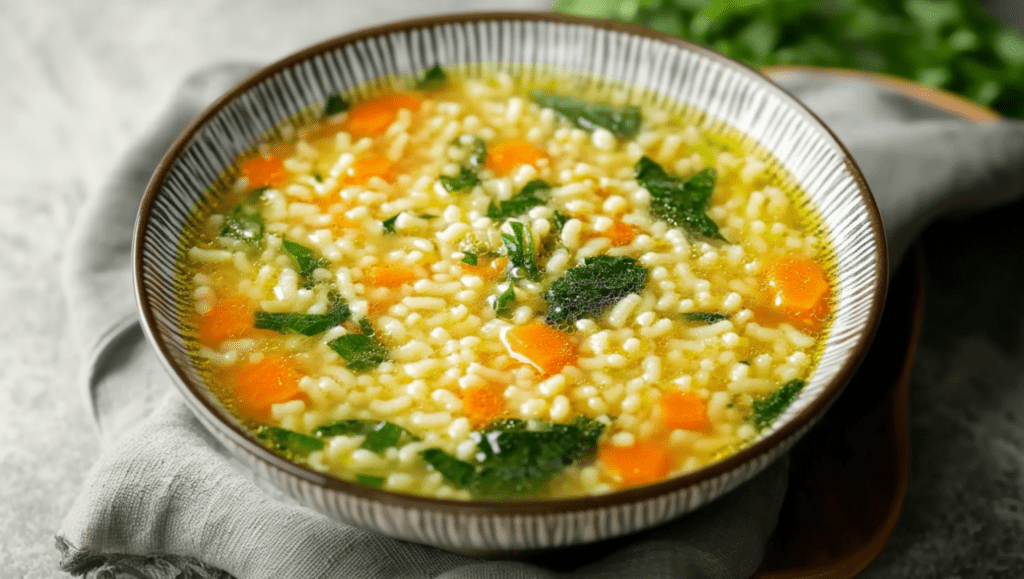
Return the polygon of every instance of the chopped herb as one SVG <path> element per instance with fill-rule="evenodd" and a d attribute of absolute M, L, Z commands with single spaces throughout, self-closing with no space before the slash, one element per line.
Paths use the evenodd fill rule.
<path fill-rule="evenodd" d="M 539 280 L 542 275 L 536 263 L 535 246 L 532 233 L 529 227 L 518 221 L 509 222 L 513 234 L 502 233 L 501 237 L 506 247 L 508 256 L 510 277 L 514 279 L 521 279 L 526 278 L 534 281 Z"/>
<path fill-rule="evenodd" d="M 284 239 L 283 238 L 282 245 L 284 249 L 295 261 L 299 268 L 300 275 L 306 280 L 307 286 L 311 286 L 313 281 L 313 274 L 316 269 L 321 268 L 329 268 L 330 262 L 323 258 L 317 256 L 314 251 L 300 244 Z"/>
<path fill-rule="evenodd" d="M 380 476 L 361 474 L 355 474 L 355 481 L 360 485 L 372 488 L 378 488 L 382 487 L 386 479 Z"/>
<path fill-rule="evenodd" d="M 388 353 L 386 348 L 370 336 L 362 334 L 346 334 L 328 342 L 328 346 L 340 355 L 346 362 L 349 369 L 359 372 L 375 368 L 388 359 Z"/>
<path fill-rule="evenodd" d="M 337 422 L 329 425 L 316 428 L 312 433 L 319 438 L 344 435 L 361 435 L 365 437 L 362 448 L 378 453 L 389 448 L 398 446 L 404 434 L 409 441 L 419 440 L 416 436 L 394 423 L 383 421 L 352 419 Z"/>
<path fill-rule="evenodd" d="M 540 106 L 552 109 L 580 128 L 588 131 L 592 131 L 597 128 L 605 128 L 618 138 L 628 138 L 634 136 L 639 130 L 641 122 L 641 112 L 639 107 L 630 105 L 624 106 L 616 106 L 605 103 L 593 102 L 570 96 L 547 92 L 536 92 L 531 94 L 531 99 Z"/>
<path fill-rule="evenodd" d="M 705 324 L 710 325 L 721 321 L 728 320 L 730 316 L 717 312 L 686 312 L 681 314 L 684 319 L 690 322 Z"/>
<path fill-rule="evenodd" d="M 688 179 L 684 179 L 670 175 L 656 162 L 645 156 L 636 165 L 636 179 L 651 195 L 650 207 L 652 214 L 667 221 L 675 226 L 682 227 L 692 234 L 698 235 L 713 239 L 726 240 L 720 233 L 717 225 L 706 213 L 706 208 L 711 198 L 717 179 L 717 172 L 712 168 L 705 169 Z"/>
<path fill-rule="evenodd" d="M 753 402 L 752 424 L 760 430 L 768 426 L 777 419 L 794 400 L 806 384 L 803 379 L 795 379 L 786 383 L 776 391 L 767 397 Z"/>
<path fill-rule="evenodd" d="M 447 82 L 448 78 L 447 75 L 439 65 L 435 65 L 426 71 L 423 76 L 416 83 L 415 88 L 420 89 L 428 89 L 435 88 Z"/>
<path fill-rule="evenodd" d="M 263 193 L 270 189 L 268 186 L 261 186 L 251 191 L 249 195 L 247 196 L 246 203 L 253 204 L 259 203 L 262 199 Z"/>
<path fill-rule="evenodd" d="M 442 475 L 448 481 L 460 486 L 465 486 L 471 481 L 475 474 L 475 468 L 473 464 L 460 460 L 437 448 L 432 448 L 424 450 L 420 453 L 421 457 L 432 467 Z"/>
<path fill-rule="evenodd" d="M 321 173 L 315 170 L 312 174 L 313 179 L 319 183 L 323 183 L 323 177 Z"/>
<path fill-rule="evenodd" d="M 360 330 L 363 335 L 369 336 L 373 336 L 375 333 L 373 326 L 369 319 L 364 317 L 359 320 L 359 324 Z"/>
<path fill-rule="evenodd" d="M 493 296 L 487 299 L 490 304 L 499 318 L 507 319 L 511 317 L 514 311 L 513 303 L 515 302 L 516 297 L 513 284 L 510 283 L 507 289 L 502 293 L 497 296 Z"/>
<path fill-rule="evenodd" d="M 644 287 L 649 271 L 631 258 L 600 255 L 586 258 L 583 264 L 569 269 L 562 277 L 551 284 L 544 297 L 548 304 L 545 322 L 553 326 L 572 326 L 578 320 L 584 318 L 595 318 L 601 315 L 603 311 L 631 293 L 639 293 Z"/>
<path fill-rule="evenodd" d="M 494 219 L 504 219 L 525 213 L 534 207 L 543 205 L 547 202 L 536 193 L 548 190 L 552 187 L 543 180 L 535 179 L 526 184 L 520 192 L 507 200 L 496 204 L 492 201 L 487 210 L 487 217 Z"/>
<path fill-rule="evenodd" d="M 440 177 L 440 182 L 447 192 L 459 192 L 473 187 L 479 184 L 480 180 L 476 173 L 470 168 L 464 166 L 460 168 L 459 175 L 452 177 L 444 175 Z"/>
<path fill-rule="evenodd" d="M 477 254 L 470 252 L 465 252 L 462 260 L 460 262 L 465 263 L 471 266 L 478 266 L 478 258 Z"/>
<path fill-rule="evenodd" d="M 348 320 L 351 314 L 347 304 L 340 296 L 334 295 L 330 309 L 326 314 L 284 313 L 259 311 L 255 312 L 255 321 L 254 326 L 259 329 L 266 329 L 276 331 L 280 333 L 296 333 L 308 336 L 316 335 L 341 324 Z"/>
<path fill-rule="evenodd" d="M 264 237 L 265 231 L 265 225 L 261 215 L 257 208 L 246 204 L 242 204 L 233 208 L 226 214 L 224 224 L 221 230 L 220 235 L 239 240 L 254 246 L 258 246 Z"/>
<path fill-rule="evenodd" d="M 349 103 L 338 93 L 333 93 L 327 97 L 323 113 L 324 116 L 330 116 L 344 111 L 349 108 Z"/>
<path fill-rule="evenodd" d="M 563 214 L 556 210 L 552 218 L 556 229 L 559 234 L 562 230 L 565 224 L 570 218 L 570 217 Z"/>
<path fill-rule="evenodd" d="M 486 143 L 481 139 L 474 136 L 464 135 L 453 140 L 453 145 L 466 150 L 467 154 L 466 164 L 471 169 L 477 169 L 484 165 L 487 155 Z"/>
<path fill-rule="evenodd" d="M 598 439 L 604 428 L 604 424 L 580 415 L 569 424 L 558 424 L 512 420 L 500 422 L 470 435 L 477 445 L 476 464 L 462 461 L 436 448 L 425 450 L 420 454 L 428 463 L 451 483 L 469 488 L 472 493 L 479 496 L 512 496 L 535 492 L 566 466 L 587 459 L 596 452 Z"/>
<path fill-rule="evenodd" d="M 427 214 L 420 214 L 419 217 L 428 221 L 432 220 L 437 218 L 439 216 Z"/>
<path fill-rule="evenodd" d="M 382 220 L 382 224 L 385 234 L 395 234 L 396 232 L 395 227 L 397 219 L 401 213 L 399 213 L 383 221 Z"/>
<path fill-rule="evenodd" d="M 256 437 L 265 443 L 271 449 L 285 454 L 305 456 L 313 451 L 322 450 L 325 446 L 324 441 L 315 437 L 273 426 L 262 425 L 255 430 Z"/>

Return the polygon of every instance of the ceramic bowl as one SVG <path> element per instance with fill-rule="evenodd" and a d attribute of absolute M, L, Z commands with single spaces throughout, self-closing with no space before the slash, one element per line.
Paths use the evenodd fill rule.
<path fill-rule="evenodd" d="M 811 112 L 760 73 L 704 48 L 656 32 L 615 23 L 553 14 L 494 13 L 458 15 L 407 21 L 350 34 L 318 44 L 260 70 L 219 99 L 196 119 L 166 154 L 144 195 L 134 243 L 137 297 L 145 331 L 192 410 L 215 437 L 253 469 L 305 505 L 344 522 L 404 540 L 468 552 L 519 552 L 562 547 L 612 538 L 661 524 L 708 503 L 754 476 L 781 455 L 817 421 L 845 386 L 868 346 L 880 317 L 887 276 L 886 250 L 879 212 L 860 172 L 840 142 Z M 342 481 L 290 462 L 264 447 L 224 409 L 209 391 L 189 355 L 179 319 L 178 295 L 185 290 L 176 280 L 182 232 L 192 226 L 207 190 L 218 188 L 233 159 L 269 131 L 333 93 L 360 86 L 372 88 L 390 76 L 420 72 L 436 64 L 459 65 L 470 63 L 499 63 L 500 67 L 535 64 L 588 72 L 641 87 L 649 98 L 687 104 L 703 111 L 706 125 L 731 125 L 767 149 L 809 195 L 831 237 L 836 256 L 831 266 L 836 284 L 837 303 L 833 324 L 818 365 L 797 400 L 753 443 L 725 459 L 697 471 L 656 484 L 598 496 L 559 500 L 464 502 L 398 494 Z"/>

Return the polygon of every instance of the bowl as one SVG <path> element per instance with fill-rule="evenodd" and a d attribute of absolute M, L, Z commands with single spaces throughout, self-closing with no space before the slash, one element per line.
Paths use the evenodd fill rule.
<path fill-rule="evenodd" d="M 708 503 L 754 476 L 786 451 L 819 420 L 850 379 L 871 340 L 881 314 L 887 278 L 886 247 L 879 213 L 868 187 L 848 152 L 826 126 L 799 102 L 756 71 L 702 47 L 657 32 L 607 21 L 544 13 L 480 13 L 411 20 L 342 36 L 316 45 L 263 68 L 216 101 L 191 124 L 169 150 L 153 176 L 142 201 L 134 241 L 135 286 L 144 330 L 176 385 L 202 424 L 232 453 L 299 502 L 342 522 L 400 539 L 463 552 L 510 553 L 565 547 L 622 536 L 663 523 Z M 266 448 L 230 414 L 208 388 L 189 355 L 178 312 L 178 296 L 185 290 L 176 279 L 182 234 L 194 222 L 208 190 L 221 187 L 234 159 L 262 136 L 337 91 L 387 82 L 387 76 L 420 72 L 434 65 L 460 65 L 481 62 L 507 67 L 528 63 L 584 71 L 640 87 L 654 98 L 668 98 L 703 110 L 706 123 L 732 126 L 768 150 L 808 194 L 831 238 L 835 258 L 830 266 L 835 284 L 834 318 L 817 366 L 795 402 L 751 444 L 708 467 L 662 482 L 597 496 L 566 499 L 458 501 L 401 494 L 345 482 L 289 461 Z"/>

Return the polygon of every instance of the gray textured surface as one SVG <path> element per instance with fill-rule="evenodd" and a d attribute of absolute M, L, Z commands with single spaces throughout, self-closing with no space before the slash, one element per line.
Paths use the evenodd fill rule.
<path fill-rule="evenodd" d="M 67 230 L 88 191 L 94 191 L 132 139 L 155 117 L 176 85 L 194 68 L 225 60 L 268 61 L 324 38 L 373 23 L 464 8 L 544 7 L 542 0 L 361 3 L 323 0 L 306 1 L 298 11 L 276 1 L 156 0 L 141 2 L 110 0 L 36 1 L 0 0 L 0 263 L 0 421 L 0 578 L 60 578 L 52 535 L 99 452 L 99 442 L 74 383 L 78 359 L 69 340 L 57 273 Z M 1024 291 L 1024 255 L 1019 245 L 1024 206 L 1017 207 L 931 228 L 925 237 L 928 260 L 927 320 L 912 388 L 913 470 L 906 508 L 893 538 L 866 577 L 1024 577 Z M 1021 22 L 1020 9 L 1003 13 Z"/>

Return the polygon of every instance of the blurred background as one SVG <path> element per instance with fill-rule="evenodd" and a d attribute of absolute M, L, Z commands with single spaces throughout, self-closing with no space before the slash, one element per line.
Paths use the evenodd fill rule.
<path fill-rule="evenodd" d="M 805 64 L 886 72 L 954 91 L 1009 116 L 1024 118 L 1024 2 L 1017 0 L 554 0 L 399 0 L 369 3 L 352 0 L 307 0 L 302 2 L 206 0 L 0 0 L 0 327 L 0 576 L 23 579 L 61 577 L 53 536 L 100 451 L 83 394 L 77 387 L 78 353 L 68 337 L 65 304 L 60 289 L 59 271 L 66 237 L 86 196 L 98 189 L 119 158 L 165 107 L 176 86 L 195 69 L 226 61 L 266 63 L 321 40 L 367 26 L 417 16 L 459 11 L 549 10 L 614 18 L 652 27 L 702 43 L 752 65 Z M 1018 246 L 1024 209 L 1018 206 L 932 227 L 924 236 L 928 289 L 925 326 L 911 390 L 913 467 L 904 515 L 886 549 L 864 575 L 872 577 L 1024 577 L 1024 297 L 1024 258 Z"/>

